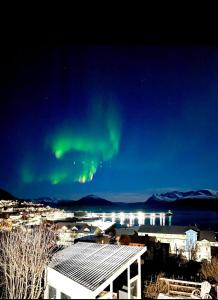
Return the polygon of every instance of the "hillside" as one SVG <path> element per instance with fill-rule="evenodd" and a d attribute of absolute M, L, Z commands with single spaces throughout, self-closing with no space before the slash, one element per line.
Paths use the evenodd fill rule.
<path fill-rule="evenodd" d="M 94 195 L 89 195 L 84 197 L 79 200 L 73 202 L 73 205 L 84 206 L 111 206 L 116 205 L 115 203 L 104 199 L 96 196 Z"/>
<path fill-rule="evenodd" d="M 116 205 L 116 203 L 112 202 L 94 195 L 88 195 L 78 200 L 56 200 L 48 197 L 35 199 L 35 201 L 48 205 L 52 207 L 63 208 L 67 208 L 67 209 L 79 207 L 90 207 L 94 206 L 103 207 L 108 207 Z"/>
<path fill-rule="evenodd" d="M 0 200 L 10 200 L 19 199 L 17 198 L 8 192 L 3 189 L 0 188 Z"/>

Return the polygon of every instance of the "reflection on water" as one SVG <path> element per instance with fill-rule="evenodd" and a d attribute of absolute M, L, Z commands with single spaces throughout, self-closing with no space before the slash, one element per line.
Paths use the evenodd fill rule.
<path fill-rule="evenodd" d="M 152 225 L 169 226 L 173 225 L 184 226 L 193 226 L 197 225 L 201 229 L 209 229 L 213 230 L 218 231 L 218 212 L 208 211 L 195 211 L 191 210 L 187 211 L 182 210 L 174 211 L 172 216 L 167 216 L 162 219 L 160 217 L 154 216 L 150 218 L 145 218 L 143 219 L 139 217 L 138 218 L 134 217 L 133 212 L 129 218 L 124 218 L 122 215 L 122 219 L 113 217 L 113 219 L 109 218 L 106 218 L 107 221 L 111 221 L 116 222 L 119 227 L 122 226 L 127 227 L 143 225 Z"/>
<path fill-rule="evenodd" d="M 218 211 L 213 211 L 209 210 L 207 211 L 188 209 L 187 210 L 183 209 L 172 210 L 173 215 L 162 220 L 162 226 L 174 225 L 187 226 L 192 226 L 197 225 L 201 229 L 210 229 L 218 231 Z M 120 212 L 130 215 L 128 219 L 121 215 L 121 219 L 122 226 L 137 226 L 142 223 L 149 226 L 152 221 L 156 225 L 161 225 L 161 219 L 155 217 L 151 222 L 150 218 L 146 218 L 143 220 L 138 218 L 138 210 L 142 213 L 153 213 L 157 214 L 161 212 L 153 210 L 149 210 L 142 207 L 144 206 L 137 207 L 136 205 L 135 209 L 124 208 L 123 206 L 118 206 L 113 208 L 109 207 L 84 207 L 78 207 L 77 210 L 86 211 L 92 213 L 92 212 L 103 213 L 103 212 L 107 213 L 111 213 L 111 218 L 105 218 L 105 220 L 116 222 L 120 227 Z M 71 207 L 68 211 L 72 211 Z M 116 217 L 119 215 L 119 218 Z M 135 217 L 137 214 L 137 218 Z"/>
<path fill-rule="evenodd" d="M 136 226 L 145 225 L 157 225 L 164 226 L 166 225 L 171 226 L 172 222 L 172 215 L 168 215 L 164 213 L 152 213 L 146 214 L 142 212 L 134 213 L 123 213 L 125 212 L 115 213 L 113 212 L 109 214 L 104 213 L 102 214 L 101 215 L 103 221 L 110 221 L 115 222 L 119 225 L 126 227 Z M 93 215 L 92 212 L 89 216 Z M 96 216 L 98 215 L 100 214 L 96 214 Z"/>

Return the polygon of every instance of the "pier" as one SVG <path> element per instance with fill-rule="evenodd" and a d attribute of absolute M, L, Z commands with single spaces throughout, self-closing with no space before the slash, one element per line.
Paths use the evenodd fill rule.
<path fill-rule="evenodd" d="M 119 221 L 120 225 L 124 225 L 126 221 L 129 225 L 130 226 L 134 226 L 135 221 L 140 225 L 138 226 L 143 225 L 147 222 L 151 225 L 157 225 L 164 226 L 166 225 L 171 226 L 172 220 L 172 213 L 173 212 L 169 211 L 167 212 L 136 212 L 132 213 L 122 212 L 98 213 L 90 212 L 92 213 L 87 213 L 87 216 L 92 218 L 97 217 L 101 218 L 103 220 L 101 221 L 112 220 L 110 221 L 115 222 Z"/>

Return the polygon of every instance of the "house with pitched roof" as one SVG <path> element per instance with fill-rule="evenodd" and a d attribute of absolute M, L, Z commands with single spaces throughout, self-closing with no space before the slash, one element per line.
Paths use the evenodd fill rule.
<path fill-rule="evenodd" d="M 211 261 L 211 247 L 218 247 L 218 241 L 216 240 L 216 236 L 214 231 L 205 230 L 201 230 L 195 226 L 194 227 L 186 226 L 152 226 L 142 225 L 139 227 L 138 234 L 140 236 L 145 236 L 147 235 L 155 238 L 162 243 L 166 243 L 170 244 L 170 253 L 175 254 L 182 253 L 188 259 L 194 259 L 198 261 L 201 261 L 205 259 Z"/>
<path fill-rule="evenodd" d="M 55 223 L 58 234 L 58 238 L 59 238 L 58 244 L 67 246 L 72 245 L 75 239 L 91 235 L 94 235 L 97 228 L 98 227 L 87 225 L 89 224 L 84 223 L 64 222 L 60 222 L 60 221 Z"/>

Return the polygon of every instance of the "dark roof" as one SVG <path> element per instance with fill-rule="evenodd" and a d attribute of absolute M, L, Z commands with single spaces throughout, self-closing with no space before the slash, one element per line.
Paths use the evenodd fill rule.
<path fill-rule="evenodd" d="M 201 230 L 199 236 L 199 241 L 201 241 L 205 239 L 206 240 L 212 242 L 216 242 L 216 238 L 215 233 L 216 232 L 212 231 Z"/>
<path fill-rule="evenodd" d="M 102 239 L 103 238 L 98 236 L 92 235 L 87 235 L 87 236 L 75 239 L 74 242 L 74 243 L 81 242 L 85 242 L 96 243 Z"/>
<path fill-rule="evenodd" d="M 116 229 L 116 236 L 125 235 L 133 235 L 137 233 L 138 231 L 138 227 L 132 227 L 130 228 L 120 228 Z"/>
<path fill-rule="evenodd" d="M 188 226 L 164 226 L 146 225 L 141 225 L 139 228 L 138 232 L 147 233 L 154 233 L 171 234 L 185 234 L 185 232 L 191 229 L 191 230 L 198 231 L 198 228 L 193 226 L 194 227 Z"/>
<path fill-rule="evenodd" d="M 133 235 L 132 237 L 131 235 L 130 242 L 132 243 L 145 244 L 146 242 L 145 236 L 143 236 Z"/>

